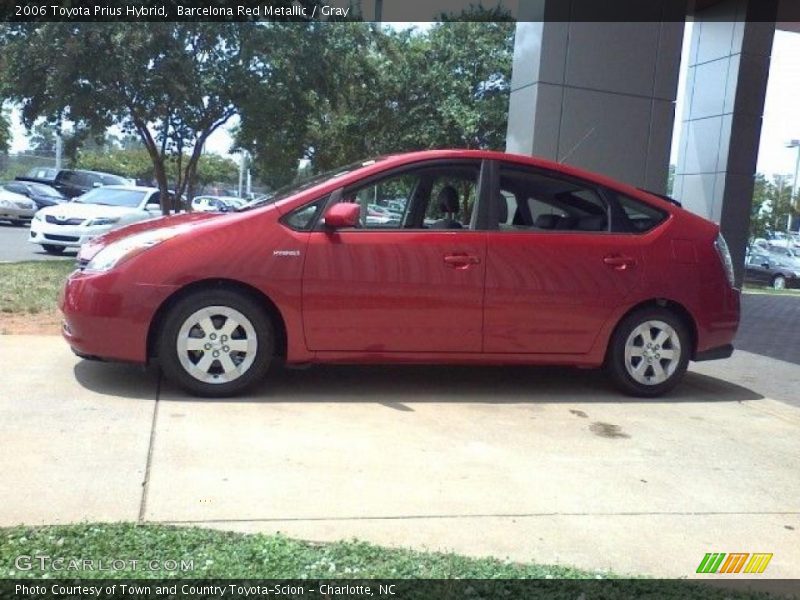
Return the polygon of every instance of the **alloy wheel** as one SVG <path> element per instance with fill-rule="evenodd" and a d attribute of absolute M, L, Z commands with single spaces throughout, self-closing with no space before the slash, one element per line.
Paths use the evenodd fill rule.
<path fill-rule="evenodd" d="M 255 328 L 249 319 L 240 312 L 228 306 L 208 306 L 194 312 L 183 323 L 178 333 L 176 344 L 177 353 L 180 363 L 187 373 L 200 382 L 214 384 L 222 384 L 236 380 L 249 370 L 255 359 L 258 348 L 258 341 Z"/>
<path fill-rule="evenodd" d="M 648 386 L 653 386 L 661 384 L 668 380 L 675 372 L 681 361 L 681 345 L 679 335 L 673 327 L 663 321 L 657 320 L 649 320 L 642 323 L 631 331 L 625 343 L 624 350 L 625 367 L 628 373 L 637 383 Z"/>

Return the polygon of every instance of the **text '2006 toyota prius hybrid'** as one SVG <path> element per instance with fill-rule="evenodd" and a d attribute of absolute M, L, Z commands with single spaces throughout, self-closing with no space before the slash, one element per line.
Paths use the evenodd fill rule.
<path fill-rule="evenodd" d="M 739 293 L 734 284 L 731 259 L 718 227 L 666 200 L 609 179 L 539 159 L 493 152 L 452 150 L 420 152 L 377 158 L 321 175 L 228 214 L 198 213 L 169 216 L 115 230 L 81 247 L 78 270 L 70 276 L 59 303 L 65 316 L 63 335 L 81 357 L 145 363 L 156 358 L 168 377 L 191 393 L 206 396 L 231 396 L 263 378 L 276 356 L 289 363 L 411 363 L 550 364 L 605 368 L 625 393 L 654 397 L 674 387 L 690 361 L 729 357 L 739 320 Z"/>

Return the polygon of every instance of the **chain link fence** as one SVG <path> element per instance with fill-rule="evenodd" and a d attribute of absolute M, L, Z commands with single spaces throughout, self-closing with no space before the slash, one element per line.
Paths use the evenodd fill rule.
<path fill-rule="evenodd" d="M 56 169 L 56 160 L 55 156 L 47 156 L 25 153 L 19 153 L 17 154 L 0 154 L 0 180 L 11 180 L 18 176 L 23 176 L 29 173 L 33 176 L 38 176 L 36 171 L 46 169 Z M 69 168 L 68 161 L 62 160 L 61 168 Z"/>

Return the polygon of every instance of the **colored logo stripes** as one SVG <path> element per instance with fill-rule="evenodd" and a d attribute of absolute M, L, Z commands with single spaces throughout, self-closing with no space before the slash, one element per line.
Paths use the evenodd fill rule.
<path fill-rule="evenodd" d="M 732 553 L 728 554 L 724 553 L 706 553 L 696 571 L 697 573 L 712 574 L 730 574 L 747 573 L 758 574 L 763 573 L 773 557 L 773 553 Z"/>

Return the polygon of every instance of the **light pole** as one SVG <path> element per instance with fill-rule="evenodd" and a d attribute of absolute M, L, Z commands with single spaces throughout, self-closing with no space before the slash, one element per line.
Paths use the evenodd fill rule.
<path fill-rule="evenodd" d="M 792 204 L 796 199 L 798 188 L 798 175 L 800 171 L 800 139 L 794 139 L 787 142 L 786 147 L 789 148 L 796 149 L 797 153 L 796 161 L 795 165 L 794 176 L 792 187 Z"/>

